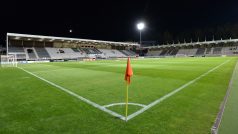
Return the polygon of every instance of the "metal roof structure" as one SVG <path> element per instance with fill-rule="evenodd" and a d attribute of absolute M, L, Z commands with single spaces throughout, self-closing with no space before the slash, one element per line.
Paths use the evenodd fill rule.
<path fill-rule="evenodd" d="M 122 46 L 138 46 L 140 45 L 136 43 L 122 42 L 105 41 L 99 40 L 83 39 L 76 38 L 60 37 L 50 36 L 34 35 L 27 34 L 11 33 L 7 33 L 7 41 L 12 39 L 15 40 L 20 40 L 37 41 L 41 41 L 58 42 L 66 42 L 75 43 L 92 44 L 96 45 L 99 44 L 107 45 Z"/>
<path fill-rule="evenodd" d="M 231 39 L 221 40 L 223 39 L 219 40 L 206 41 L 200 42 L 196 42 L 184 43 L 174 44 L 162 45 L 152 46 L 142 47 L 145 48 L 150 48 L 148 49 L 153 48 L 160 48 L 175 47 L 181 47 L 188 46 L 203 45 L 215 44 L 224 43 L 234 43 L 238 42 L 238 39 L 233 39 L 229 38 Z"/>

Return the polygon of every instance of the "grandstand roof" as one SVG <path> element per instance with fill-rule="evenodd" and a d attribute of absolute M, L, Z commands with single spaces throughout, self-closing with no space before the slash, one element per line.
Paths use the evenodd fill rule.
<path fill-rule="evenodd" d="M 238 42 L 238 39 L 233 39 L 229 38 L 231 39 L 221 40 L 223 39 L 219 40 L 206 41 L 200 42 L 196 42 L 184 43 L 174 44 L 170 44 L 164 45 L 164 44 L 162 45 L 152 46 L 142 47 L 145 48 L 160 48 L 175 47 L 179 47 L 188 46 L 203 45 L 215 44 L 224 43 L 233 43 Z"/>
<path fill-rule="evenodd" d="M 77 43 L 94 44 L 94 45 L 101 44 L 108 45 L 123 46 L 139 46 L 139 44 L 135 43 L 125 42 L 121 42 L 105 41 L 99 40 L 83 39 L 76 38 L 60 37 L 50 36 L 34 35 L 27 34 L 11 33 L 7 33 L 7 37 L 10 39 L 19 40 L 42 41 L 48 41 L 52 42 L 56 41 L 63 42 L 70 42 Z"/>

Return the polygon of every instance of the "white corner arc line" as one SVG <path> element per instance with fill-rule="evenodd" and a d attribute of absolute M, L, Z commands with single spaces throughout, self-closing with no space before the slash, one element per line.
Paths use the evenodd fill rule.
<path fill-rule="evenodd" d="M 56 84 L 41 77 L 37 75 L 22 68 L 18 67 L 18 68 L 31 75 L 51 85 L 69 94 L 70 95 L 71 95 L 83 101 L 84 102 L 85 102 L 90 105 L 91 105 L 96 108 L 101 110 L 113 116 L 123 120 L 126 120 L 125 117 L 106 108 L 100 105 L 85 98 L 67 89 Z"/>
<path fill-rule="evenodd" d="M 120 105 L 125 105 L 127 103 L 124 102 L 120 103 L 114 103 L 102 106 L 106 108 L 115 106 Z M 128 103 L 128 105 L 133 105 L 142 107 L 146 107 L 146 105 L 137 103 Z"/>
<path fill-rule="evenodd" d="M 213 71 L 217 69 L 223 65 L 230 61 L 231 60 L 228 60 L 224 62 L 217 66 L 213 68 L 201 75 L 185 84 L 169 93 L 162 97 L 156 100 L 145 107 L 132 114 L 127 117 L 127 121 L 135 117 L 149 109 L 154 106 L 158 104 L 163 101 L 172 96 L 183 89 L 190 85 L 194 83 L 198 80 L 205 76 Z"/>

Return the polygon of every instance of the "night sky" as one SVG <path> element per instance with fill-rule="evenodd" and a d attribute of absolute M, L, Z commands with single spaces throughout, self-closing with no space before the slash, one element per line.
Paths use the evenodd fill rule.
<path fill-rule="evenodd" d="M 166 31 L 173 35 L 173 41 L 178 36 L 187 31 L 191 33 L 200 29 L 211 29 L 220 26 L 238 24 L 238 1 L 230 1 L 226 0 L 222 1 L 214 0 L 199 0 L 201 1 L 195 0 L 166 0 L 164 1 L 156 0 L 81 0 L 73 1 L 69 0 L 47 1 L 43 0 L 39 1 L 31 0 L 32 1 L 11 0 L 6 1 L 8 2 L 0 1 L 0 38 L 1 44 L 5 39 L 6 32 L 33 34 L 58 36 L 105 40 L 116 41 L 139 41 L 139 33 L 136 28 L 136 23 L 140 21 L 144 21 L 147 27 L 143 32 L 143 40 L 151 41 L 153 40 L 158 41 L 162 40 L 162 34 Z M 73 29 L 73 33 L 69 33 L 69 29 Z"/>

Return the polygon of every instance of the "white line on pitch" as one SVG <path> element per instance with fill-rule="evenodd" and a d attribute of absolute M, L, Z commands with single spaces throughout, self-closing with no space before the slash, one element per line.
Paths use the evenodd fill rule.
<path fill-rule="evenodd" d="M 124 102 L 120 103 L 115 103 L 102 106 L 105 107 L 105 108 L 119 105 L 125 105 L 127 103 Z M 128 103 L 128 105 L 133 105 L 142 107 L 146 107 L 146 105 L 137 103 Z"/>
<path fill-rule="evenodd" d="M 108 109 L 107 109 L 104 107 L 100 105 L 85 98 L 67 89 L 56 84 L 41 77 L 37 75 L 22 68 L 17 67 L 20 69 L 33 76 L 34 76 L 39 79 L 55 87 L 56 87 L 61 90 L 81 100 L 92 106 L 101 110 L 111 115 L 121 119 L 124 120 L 125 120 L 125 117 Z"/>
<path fill-rule="evenodd" d="M 158 104 L 163 101 L 172 96 L 183 89 L 197 81 L 211 72 L 217 69 L 221 66 L 225 64 L 231 60 L 228 60 L 215 67 L 211 69 L 205 73 L 192 80 L 178 88 L 169 93 L 162 97 L 156 100 L 140 110 L 139 110 L 136 112 L 132 114 L 127 117 L 127 121 L 135 117 L 149 109 L 154 106 Z"/>

